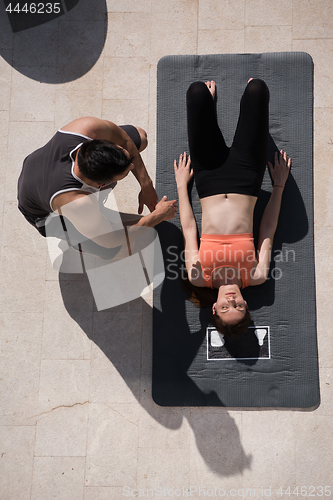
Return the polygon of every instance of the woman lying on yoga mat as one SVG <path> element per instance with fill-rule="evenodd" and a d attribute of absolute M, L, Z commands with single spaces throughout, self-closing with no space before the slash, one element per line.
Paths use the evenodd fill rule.
<path fill-rule="evenodd" d="M 291 161 L 283 151 L 275 155 L 274 164 L 268 163 L 274 185 L 272 193 L 261 220 L 257 254 L 253 242 L 253 212 L 260 190 L 267 162 L 269 133 L 268 116 L 269 90 L 265 82 L 259 79 L 249 79 L 240 103 L 240 114 L 232 146 L 227 147 L 217 122 L 215 107 L 215 81 L 192 83 L 187 92 L 187 115 L 190 158 L 184 153 L 174 165 L 179 201 L 180 218 L 185 242 L 185 260 L 188 277 L 187 288 L 194 302 L 204 307 L 212 306 L 212 323 L 220 333 L 230 337 L 237 337 L 247 329 L 250 323 L 250 316 L 247 304 L 239 289 L 264 283 L 268 276 L 273 238 L 276 230 L 284 186 L 289 174 Z M 197 238 L 197 227 L 189 200 L 187 186 L 193 173 L 202 208 L 202 231 L 199 249 Z"/>

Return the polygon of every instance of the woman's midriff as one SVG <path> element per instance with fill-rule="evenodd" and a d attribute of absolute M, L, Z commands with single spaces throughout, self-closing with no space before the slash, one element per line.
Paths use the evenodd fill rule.
<path fill-rule="evenodd" d="M 227 193 L 206 197 L 201 199 L 202 213 L 202 233 L 207 234 L 228 234 L 253 233 L 253 213 L 257 198 L 253 196 L 245 195 L 234 193 Z"/>

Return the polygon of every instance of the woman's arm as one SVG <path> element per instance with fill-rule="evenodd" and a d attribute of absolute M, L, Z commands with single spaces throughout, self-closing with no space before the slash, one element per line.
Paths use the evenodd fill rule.
<path fill-rule="evenodd" d="M 204 286 L 204 281 L 201 275 L 201 267 L 198 261 L 199 257 L 199 253 L 197 237 L 197 227 L 192 208 L 189 199 L 187 186 L 193 175 L 193 172 L 190 168 L 191 160 L 184 152 L 184 155 L 180 155 L 178 168 L 176 160 L 174 160 L 174 165 L 179 201 L 179 209 L 181 225 L 184 238 L 185 254 L 185 264 L 190 282 L 197 286 Z"/>
<path fill-rule="evenodd" d="M 189 201 L 188 192 L 188 184 L 193 176 L 193 172 L 190 168 L 191 162 L 190 157 L 187 158 L 186 152 L 183 156 L 181 153 L 179 160 L 179 165 L 177 168 L 177 163 L 174 159 L 174 167 L 178 193 L 179 197 L 179 205 L 180 219 L 183 233 L 187 233 L 189 231 L 197 230 L 196 222 L 193 213 L 191 205 Z"/>
<path fill-rule="evenodd" d="M 287 160 L 287 154 L 281 150 L 280 154 L 276 153 L 275 158 L 274 169 L 272 164 L 268 163 L 273 181 L 273 190 L 261 220 L 259 231 L 258 250 L 258 264 L 255 272 L 250 284 L 257 285 L 266 281 L 270 266 L 272 246 L 275 233 L 277 227 L 284 187 L 290 171 L 291 163 L 291 159 Z"/>

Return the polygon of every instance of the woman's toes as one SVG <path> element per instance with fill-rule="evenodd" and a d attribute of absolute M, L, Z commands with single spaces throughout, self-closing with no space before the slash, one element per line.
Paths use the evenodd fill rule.
<path fill-rule="evenodd" d="M 215 97 L 216 86 L 215 81 L 207 81 L 206 84 L 213 98 Z"/>

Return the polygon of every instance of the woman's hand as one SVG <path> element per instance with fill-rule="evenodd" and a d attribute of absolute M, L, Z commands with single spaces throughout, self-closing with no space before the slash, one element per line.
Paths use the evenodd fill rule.
<path fill-rule="evenodd" d="M 280 153 L 276 152 L 274 158 L 274 169 L 272 163 L 268 162 L 269 169 L 273 180 L 273 185 L 282 186 L 284 187 L 288 177 L 290 171 L 291 163 L 291 158 L 287 159 L 287 153 L 280 150 Z"/>
<path fill-rule="evenodd" d="M 177 187 L 178 188 L 185 186 L 187 186 L 193 175 L 193 170 L 190 168 L 191 162 L 190 156 L 187 157 L 187 155 L 185 151 L 183 155 L 182 153 L 179 158 L 179 163 L 177 168 L 177 162 L 178 161 L 174 160 L 174 168 Z"/>

